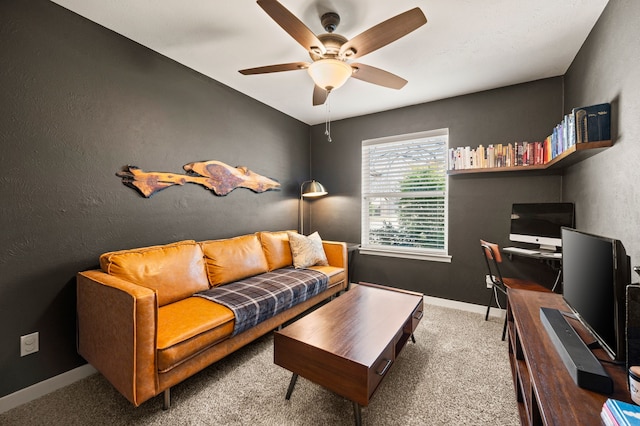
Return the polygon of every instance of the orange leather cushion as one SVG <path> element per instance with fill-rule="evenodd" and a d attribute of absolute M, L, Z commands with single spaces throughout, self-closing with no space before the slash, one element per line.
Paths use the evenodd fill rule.
<path fill-rule="evenodd" d="M 200 243 L 204 251 L 206 268 L 210 285 L 213 287 L 242 279 L 248 277 L 263 273 L 268 271 L 268 264 L 257 236 L 252 234 L 228 239 L 219 240 L 205 241 Z"/>
<path fill-rule="evenodd" d="M 187 360 L 195 354 L 220 341 L 230 336 L 233 331 L 235 320 L 233 312 L 223 305 L 198 297 L 190 297 L 162 307 L 158 311 L 158 329 L 157 333 L 158 363 L 158 371 L 165 372 Z"/>
<path fill-rule="evenodd" d="M 307 269 L 312 269 L 323 273 L 329 277 L 329 281 L 328 283 L 329 287 L 333 286 L 333 285 L 342 281 L 345 281 L 346 277 L 344 272 L 345 272 L 344 268 L 326 265 L 315 265 L 310 267 Z"/>
<path fill-rule="evenodd" d="M 155 290 L 158 296 L 158 305 L 162 306 L 190 296 L 195 293 L 209 288 L 201 247 L 195 241 L 189 240 L 165 245 L 118 251 L 106 253 L 100 256 L 100 263 L 102 270 L 109 274 L 148 288 Z"/>
<path fill-rule="evenodd" d="M 297 232 L 295 231 L 283 231 L 281 232 L 259 232 L 258 235 L 260 240 L 267 260 L 269 271 L 289 266 L 291 266 L 293 262 L 289 240 L 287 232 Z"/>

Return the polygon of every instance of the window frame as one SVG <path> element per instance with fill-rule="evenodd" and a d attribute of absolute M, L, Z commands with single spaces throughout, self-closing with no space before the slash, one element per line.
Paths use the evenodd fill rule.
<path fill-rule="evenodd" d="M 361 145 L 361 227 L 361 245 L 359 252 L 363 254 L 423 260 L 450 263 L 451 259 L 448 249 L 449 197 L 449 182 L 447 172 L 447 157 L 449 142 L 449 128 L 432 130 L 364 140 Z M 430 138 L 446 138 L 443 148 L 442 163 L 441 167 L 444 179 L 444 190 L 441 198 L 444 204 L 444 249 L 433 249 L 398 246 L 369 244 L 369 236 L 371 231 L 368 198 L 375 197 L 376 193 L 370 191 L 368 185 L 369 166 L 365 161 L 365 148 L 373 146 L 405 143 L 415 140 Z M 389 194 L 401 194 L 401 192 L 390 192 Z M 384 194 L 378 193 L 379 197 Z"/>

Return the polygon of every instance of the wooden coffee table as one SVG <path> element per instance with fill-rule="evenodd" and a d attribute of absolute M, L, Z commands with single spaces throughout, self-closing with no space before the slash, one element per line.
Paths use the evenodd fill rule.
<path fill-rule="evenodd" d="M 387 373 L 409 338 L 413 338 L 413 333 L 423 315 L 423 294 L 366 283 L 359 283 L 341 296 L 274 334 L 274 363 L 294 373 L 285 398 L 289 399 L 299 375 L 353 401 L 356 425 L 361 425 L 361 406 L 367 406 L 373 394 Z"/>

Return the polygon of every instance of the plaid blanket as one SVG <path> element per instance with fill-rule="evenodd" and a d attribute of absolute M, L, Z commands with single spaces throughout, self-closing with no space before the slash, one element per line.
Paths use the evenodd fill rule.
<path fill-rule="evenodd" d="M 309 269 L 296 269 L 292 267 L 287 267 L 262 274 L 193 294 L 195 296 L 202 297 L 221 304 L 232 310 L 235 315 L 234 336 L 274 316 L 279 313 L 320 293 L 326 289 L 328 284 L 328 276 L 321 272 Z"/>

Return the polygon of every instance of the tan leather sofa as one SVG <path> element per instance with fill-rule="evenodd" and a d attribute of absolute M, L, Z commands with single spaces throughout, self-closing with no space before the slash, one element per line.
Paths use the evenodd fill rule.
<path fill-rule="evenodd" d="M 330 276 L 328 288 L 321 293 L 233 337 L 234 313 L 223 305 L 192 295 L 199 291 L 293 264 L 287 232 L 261 232 L 229 239 L 198 242 L 190 240 L 171 244 L 105 253 L 100 258 L 101 270 L 91 270 L 77 273 L 78 353 L 100 372 L 121 393 L 136 406 L 164 391 L 164 408 L 169 408 L 171 387 L 342 290 L 347 286 L 347 252 L 345 243 L 322 241 L 329 266 L 312 266 Z"/>

